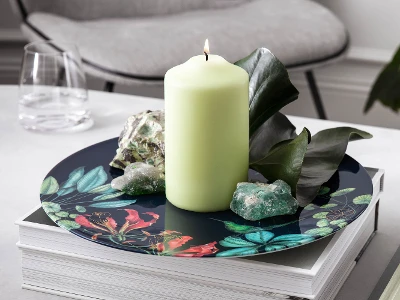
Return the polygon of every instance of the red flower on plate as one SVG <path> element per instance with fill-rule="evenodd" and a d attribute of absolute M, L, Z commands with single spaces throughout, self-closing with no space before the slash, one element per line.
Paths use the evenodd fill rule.
<path fill-rule="evenodd" d="M 201 257 L 205 255 L 208 255 L 215 254 L 219 249 L 214 246 L 218 243 L 215 240 L 214 242 L 203 245 L 197 246 L 193 246 L 187 249 L 174 254 L 174 256 L 183 257 Z"/>
<path fill-rule="evenodd" d="M 147 212 L 143 213 L 153 217 L 154 218 L 149 221 L 145 221 L 139 217 L 139 215 L 137 211 L 132 209 L 125 209 L 125 210 L 128 214 L 129 215 L 125 218 L 126 220 L 125 224 L 123 225 L 119 231 L 119 233 L 121 233 L 125 234 L 132 230 L 137 229 L 145 228 L 150 226 L 155 223 L 159 219 L 159 215 L 152 212 Z"/>
<path fill-rule="evenodd" d="M 179 237 L 172 240 L 168 241 L 168 246 L 169 250 L 173 250 L 183 245 L 188 241 L 193 239 L 192 237 L 188 236 L 181 236 L 183 237 Z"/>
<path fill-rule="evenodd" d="M 93 215 L 78 215 L 75 219 L 76 222 L 82 226 L 89 228 L 95 229 L 99 230 L 104 231 L 113 235 L 117 234 L 116 228 L 117 224 L 115 220 L 114 219 L 110 217 L 110 213 L 106 212 L 95 212 L 91 214 Z"/>
<path fill-rule="evenodd" d="M 74 219 L 77 223 L 84 227 L 98 230 L 109 233 L 113 236 L 117 236 L 121 241 L 125 240 L 124 236 L 130 231 L 137 229 L 145 228 L 150 226 L 156 222 L 159 218 L 159 215 L 152 212 L 147 212 L 143 213 L 153 217 L 150 221 L 145 221 L 139 217 L 138 211 L 131 209 L 124 209 L 128 214 L 126 221 L 119 231 L 116 230 L 117 222 L 112 218 L 108 212 L 95 212 L 90 215 L 79 215 Z M 91 237 L 95 240 L 102 233 L 97 233 Z"/>

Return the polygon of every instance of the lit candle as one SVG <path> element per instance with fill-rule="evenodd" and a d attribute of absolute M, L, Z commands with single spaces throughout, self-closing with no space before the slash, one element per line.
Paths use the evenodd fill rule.
<path fill-rule="evenodd" d="M 188 61 L 169 70 L 165 76 L 165 165 L 166 195 L 168 200 L 174 205 L 183 209 L 199 212 L 208 212 L 219 211 L 228 209 L 238 182 L 247 181 L 249 144 L 249 114 L 248 101 L 249 79 L 247 72 L 242 69 L 228 62 L 220 56 L 209 54 L 208 41 L 205 42 L 204 55 L 192 57 Z"/>

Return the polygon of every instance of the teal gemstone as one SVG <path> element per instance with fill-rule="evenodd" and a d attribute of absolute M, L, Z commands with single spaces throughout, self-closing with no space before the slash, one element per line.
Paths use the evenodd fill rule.
<path fill-rule="evenodd" d="M 230 205 L 231 210 L 242 217 L 247 220 L 254 221 L 280 215 L 288 215 L 296 213 L 298 207 L 298 203 L 296 199 L 292 197 L 290 186 L 285 182 L 281 180 L 277 180 L 271 184 L 259 183 L 239 183 L 233 197 L 233 199 Z"/>

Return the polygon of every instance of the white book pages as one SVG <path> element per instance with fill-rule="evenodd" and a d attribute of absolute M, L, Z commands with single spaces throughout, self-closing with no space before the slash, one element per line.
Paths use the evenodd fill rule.
<path fill-rule="evenodd" d="M 105 294 L 103 290 L 112 287 L 113 292 L 112 299 L 119 299 L 126 296 L 120 294 L 127 286 L 137 291 L 145 293 L 147 288 L 151 286 L 151 292 L 167 295 L 171 293 L 176 296 L 181 290 L 185 291 L 185 297 L 190 293 L 197 299 L 212 299 L 220 297 L 224 299 L 243 299 L 244 294 L 246 299 L 259 299 L 260 296 L 264 297 L 273 295 L 274 299 L 316 299 L 325 300 L 336 294 L 340 283 L 346 279 L 348 274 L 344 270 L 355 264 L 355 258 L 366 242 L 374 229 L 374 214 L 370 213 L 365 227 L 361 227 L 352 248 L 347 251 L 336 267 L 332 275 L 317 294 L 308 295 L 296 293 L 288 293 L 283 290 L 271 289 L 255 289 L 249 284 L 246 288 L 240 287 L 233 283 L 228 284 L 219 282 L 210 283 L 200 278 L 194 280 L 181 276 L 173 276 L 123 267 L 114 265 L 99 261 L 93 261 L 84 257 L 73 256 L 69 254 L 52 252 L 37 248 L 22 246 L 23 254 L 23 270 L 24 284 L 55 290 L 69 291 L 74 294 L 87 295 L 103 299 Z"/>

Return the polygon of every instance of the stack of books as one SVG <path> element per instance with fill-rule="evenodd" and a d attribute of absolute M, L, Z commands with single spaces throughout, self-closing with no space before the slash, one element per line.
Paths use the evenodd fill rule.
<path fill-rule="evenodd" d="M 20 231 L 20 240 L 17 245 L 22 251 L 22 264 L 23 288 L 79 299 L 100 299 L 115 300 L 138 299 L 213 299 L 248 300 L 309 299 L 328 300 L 334 298 L 355 265 L 376 230 L 380 196 L 383 189 L 383 170 L 368 169 L 374 185 L 373 199 L 365 212 L 354 222 L 338 233 L 310 244 L 280 252 L 237 258 L 186 258 L 154 256 L 129 252 L 103 246 L 80 238 L 58 227 L 51 221 L 39 206 L 17 221 Z"/>

